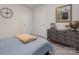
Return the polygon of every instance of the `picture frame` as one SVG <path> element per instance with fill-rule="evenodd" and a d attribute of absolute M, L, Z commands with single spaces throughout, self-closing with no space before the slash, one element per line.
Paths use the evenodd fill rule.
<path fill-rule="evenodd" d="M 68 22 L 72 21 L 72 4 L 68 4 L 68 5 L 61 6 L 56 8 L 56 22 Z"/>

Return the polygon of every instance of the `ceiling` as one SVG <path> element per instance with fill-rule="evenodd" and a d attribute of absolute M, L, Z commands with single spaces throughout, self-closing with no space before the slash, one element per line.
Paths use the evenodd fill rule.
<path fill-rule="evenodd" d="M 23 6 L 31 8 L 35 8 L 40 6 L 41 5 L 43 4 L 22 4 Z"/>

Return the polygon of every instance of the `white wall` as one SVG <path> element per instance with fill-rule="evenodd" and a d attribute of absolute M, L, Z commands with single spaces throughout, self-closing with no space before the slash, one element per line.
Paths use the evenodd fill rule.
<path fill-rule="evenodd" d="M 42 36 L 46 36 L 47 35 L 46 31 L 47 25 L 47 10 L 46 12 L 47 9 L 45 5 L 44 6 L 40 6 L 40 7 L 34 9 L 33 12 L 33 34 Z"/>
<path fill-rule="evenodd" d="M 22 33 L 25 32 L 31 34 L 32 26 L 32 20 L 31 22 L 32 18 L 32 12 L 29 8 L 21 6 L 22 5 L 0 5 L 0 9 L 6 7 L 10 8 L 11 10 L 12 8 L 13 14 L 12 18 L 8 19 L 6 19 L 2 17 L 1 16 L 0 14 L 0 38 L 6 37 L 13 36 L 18 33 Z"/>
<path fill-rule="evenodd" d="M 50 28 L 50 23 L 56 23 L 57 26 L 57 28 L 61 30 L 62 29 L 66 29 L 65 26 L 66 25 L 70 23 L 57 23 L 55 21 L 55 16 L 56 18 L 55 13 L 55 8 L 63 5 L 59 4 L 47 4 L 49 5 L 44 5 L 34 9 L 33 12 L 34 10 L 33 15 L 34 13 L 33 22 L 33 28 L 34 28 L 33 32 L 35 35 L 39 35 L 44 37 L 47 38 L 47 29 Z M 73 8 L 72 11 L 72 20 L 79 20 L 79 5 L 73 5 L 72 8 Z"/>
<path fill-rule="evenodd" d="M 0 5 L 0 9 L 4 7 L 8 7 L 8 8 L 12 9 L 13 13 L 13 17 L 9 19 L 6 19 L 2 17 L 1 16 L 0 14 L 0 38 L 4 37 L 13 36 L 18 33 L 24 33 L 22 32 L 26 33 L 25 32 L 29 34 L 34 34 L 42 36 L 46 38 L 47 38 L 47 29 L 50 28 L 50 23 L 56 23 L 56 26 L 57 24 L 58 29 L 65 29 L 65 25 L 69 24 L 67 23 L 57 23 L 55 22 L 55 8 L 61 6 L 60 4 L 50 4 L 46 5 L 41 5 L 41 6 L 36 8 L 32 10 L 28 8 L 21 5 Z M 72 8 L 73 13 L 72 11 L 73 15 L 72 13 L 72 19 L 75 20 L 79 20 L 79 7 L 78 9 L 79 5 L 73 5 L 73 10 Z"/>

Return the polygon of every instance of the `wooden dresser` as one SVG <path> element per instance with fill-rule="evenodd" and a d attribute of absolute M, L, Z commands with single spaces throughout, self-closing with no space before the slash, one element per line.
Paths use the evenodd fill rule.
<path fill-rule="evenodd" d="M 48 29 L 47 32 L 47 39 L 52 42 L 57 42 L 62 44 L 65 45 L 75 47 L 78 51 L 79 49 L 79 32 L 66 30 L 58 31 L 59 30 Z"/>

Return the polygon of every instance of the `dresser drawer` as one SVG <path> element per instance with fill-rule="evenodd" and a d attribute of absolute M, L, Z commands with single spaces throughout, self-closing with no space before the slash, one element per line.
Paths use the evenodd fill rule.
<path fill-rule="evenodd" d="M 61 43 L 75 47 L 79 47 L 79 32 L 71 31 L 47 31 L 49 32 L 48 37 L 52 38 L 50 39 L 56 41 L 60 43 Z"/>

